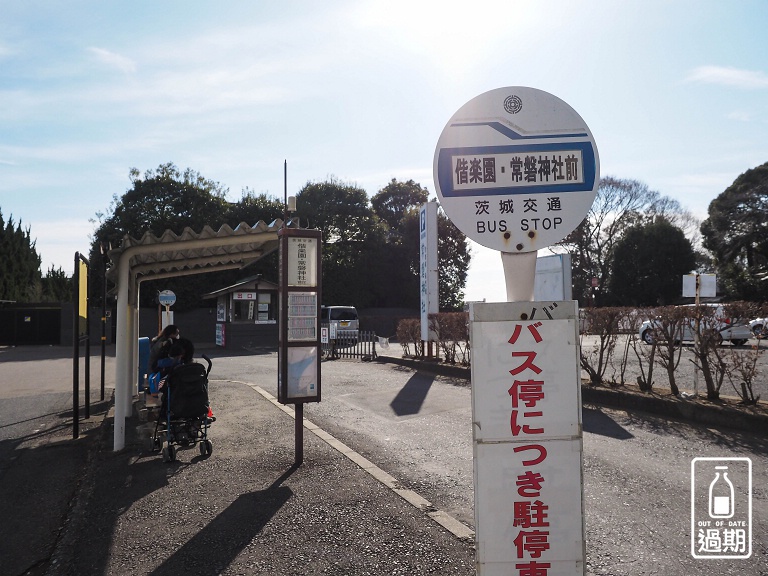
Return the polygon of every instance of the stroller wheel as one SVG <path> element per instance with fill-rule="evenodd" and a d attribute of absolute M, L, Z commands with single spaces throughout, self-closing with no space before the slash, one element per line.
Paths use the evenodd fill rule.
<path fill-rule="evenodd" d="M 149 438 L 149 450 L 152 452 L 160 451 L 162 447 L 162 443 L 158 437 L 152 434 Z"/>
<path fill-rule="evenodd" d="M 210 456 L 212 454 L 213 446 L 211 440 L 205 439 L 200 441 L 199 447 L 201 455 L 204 457 Z"/>
<path fill-rule="evenodd" d="M 162 449 L 163 459 L 164 462 L 172 462 L 176 460 L 176 449 L 174 445 L 169 445 Z"/>

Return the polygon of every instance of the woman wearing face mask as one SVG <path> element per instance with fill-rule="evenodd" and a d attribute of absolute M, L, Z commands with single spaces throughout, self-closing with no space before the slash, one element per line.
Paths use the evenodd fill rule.
<path fill-rule="evenodd" d="M 170 348 L 180 337 L 180 332 L 178 326 L 171 324 L 163 329 L 152 341 L 149 358 L 149 369 L 151 373 L 158 372 L 158 361 L 168 357 Z"/>

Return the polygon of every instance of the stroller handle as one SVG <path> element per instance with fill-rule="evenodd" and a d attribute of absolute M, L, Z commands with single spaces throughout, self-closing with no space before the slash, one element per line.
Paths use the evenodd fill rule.
<path fill-rule="evenodd" d="M 209 375 L 212 368 L 212 362 L 205 354 L 201 354 L 201 357 L 206 361 L 208 365 L 206 373 L 206 377 L 207 376 Z"/>

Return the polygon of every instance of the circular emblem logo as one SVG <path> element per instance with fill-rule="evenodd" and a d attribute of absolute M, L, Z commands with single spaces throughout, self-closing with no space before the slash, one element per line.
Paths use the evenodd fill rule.
<path fill-rule="evenodd" d="M 516 114 L 521 111 L 523 104 L 521 98 L 515 95 L 510 95 L 505 98 L 504 103 L 504 108 L 508 113 L 512 114 Z"/>

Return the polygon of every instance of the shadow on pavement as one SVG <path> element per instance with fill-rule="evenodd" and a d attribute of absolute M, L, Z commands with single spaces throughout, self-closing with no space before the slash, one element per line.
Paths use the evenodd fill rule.
<path fill-rule="evenodd" d="M 266 489 L 242 494 L 168 556 L 168 547 L 177 540 L 176 529 L 181 521 L 187 530 L 195 521 L 194 507 L 208 505 L 198 492 L 197 485 L 182 485 L 178 479 L 195 477 L 183 473 L 187 469 L 195 470 L 204 458 L 197 456 L 188 461 L 161 462 L 158 453 L 140 449 L 145 443 L 144 431 L 134 417 L 127 420 L 126 449 L 118 452 L 100 450 L 91 472 L 92 482 L 87 500 L 71 517 L 73 525 L 68 532 L 74 536 L 70 541 L 61 543 L 58 564 L 70 574 L 108 574 L 115 566 L 115 546 L 117 542 L 124 550 L 132 546 L 134 554 L 151 556 L 156 547 L 166 559 L 149 573 L 155 575 L 218 574 L 230 564 L 293 496 L 292 489 L 280 485 L 298 469 L 294 464 Z M 121 519 L 147 523 L 147 539 L 136 549 L 136 542 L 129 544 L 119 530 Z M 166 502 L 162 507 L 141 512 L 134 509 L 140 502 Z M 158 538 L 157 522 L 166 527 Z M 207 476 L 199 476 L 200 487 L 207 482 Z M 100 440 L 106 446 L 109 441 L 104 435 Z M 58 576 L 55 567 L 48 575 Z M 150 567 L 153 562 L 149 557 L 145 563 Z M 204 474 L 210 469 L 200 468 Z"/>
<path fill-rule="evenodd" d="M 55 345 L 30 345 L 26 346 L 0 346 L 0 362 L 38 362 L 46 360 L 67 359 L 72 359 L 74 350 L 72 346 Z M 99 360 L 101 355 L 101 346 L 92 344 L 90 348 L 91 361 L 95 362 Z M 115 345 L 107 345 L 105 352 L 105 357 L 115 358 Z M 79 350 L 80 358 L 84 360 L 85 354 L 85 348 L 82 344 Z"/>
<path fill-rule="evenodd" d="M 135 460 L 135 452 L 128 450 L 113 453 L 103 449 L 98 455 L 93 473 L 98 478 L 94 480 L 93 491 L 82 504 L 84 509 L 76 511 L 72 518 L 74 542 L 63 542 L 61 565 L 66 566 L 71 563 L 76 567 L 75 573 L 86 574 L 106 574 L 112 545 L 116 537 L 115 530 L 119 517 L 136 501 L 168 485 L 168 477 L 174 475 L 180 467 L 191 465 L 176 463 L 172 466 L 158 466 L 157 458 L 148 458 L 142 461 Z M 80 542 L 80 538 L 87 538 L 87 546 Z"/>
<path fill-rule="evenodd" d="M 610 437 L 621 440 L 627 440 L 633 438 L 633 435 L 605 413 L 598 409 L 582 407 L 583 427 L 583 431 Z"/>
<path fill-rule="evenodd" d="M 416 372 L 399 392 L 390 404 L 391 407 L 397 416 L 405 416 L 418 414 L 435 379 L 434 375 L 421 372 Z"/>
<path fill-rule="evenodd" d="M 4 496 L 0 500 L 0 557 L 2 561 L 1 573 L 8 574 L 43 574 L 55 544 L 55 536 L 67 517 L 71 502 L 77 491 L 87 464 L 89 451 L 101 434 L 101 417 L 93 417 L 88 421 L 81 422 L 79 439 L 72 440 L 72 411 L 65 411 L 4 423 L 4 428 L 27 424 L 31 428 L 37 420 L 42 426 L 25 435 L 0 441 L 0 490 Z M 109 402 L 92 404 L 92 416 L 105 414 Z M 59 422 L 51 427 L 44 426 L 53 417 L 59 417 Z"/>
<path fill-rule="evenodd" d="M 291 488 L 279 486 L 241 495 L 226 509 L 188 541 L 167 560 L 151 573 L 154 576 L 175 576 L 186 574 L 190 567 L 194 567 L 194 574 L 218 574 L 225 570 L 293 495 Z"/>

